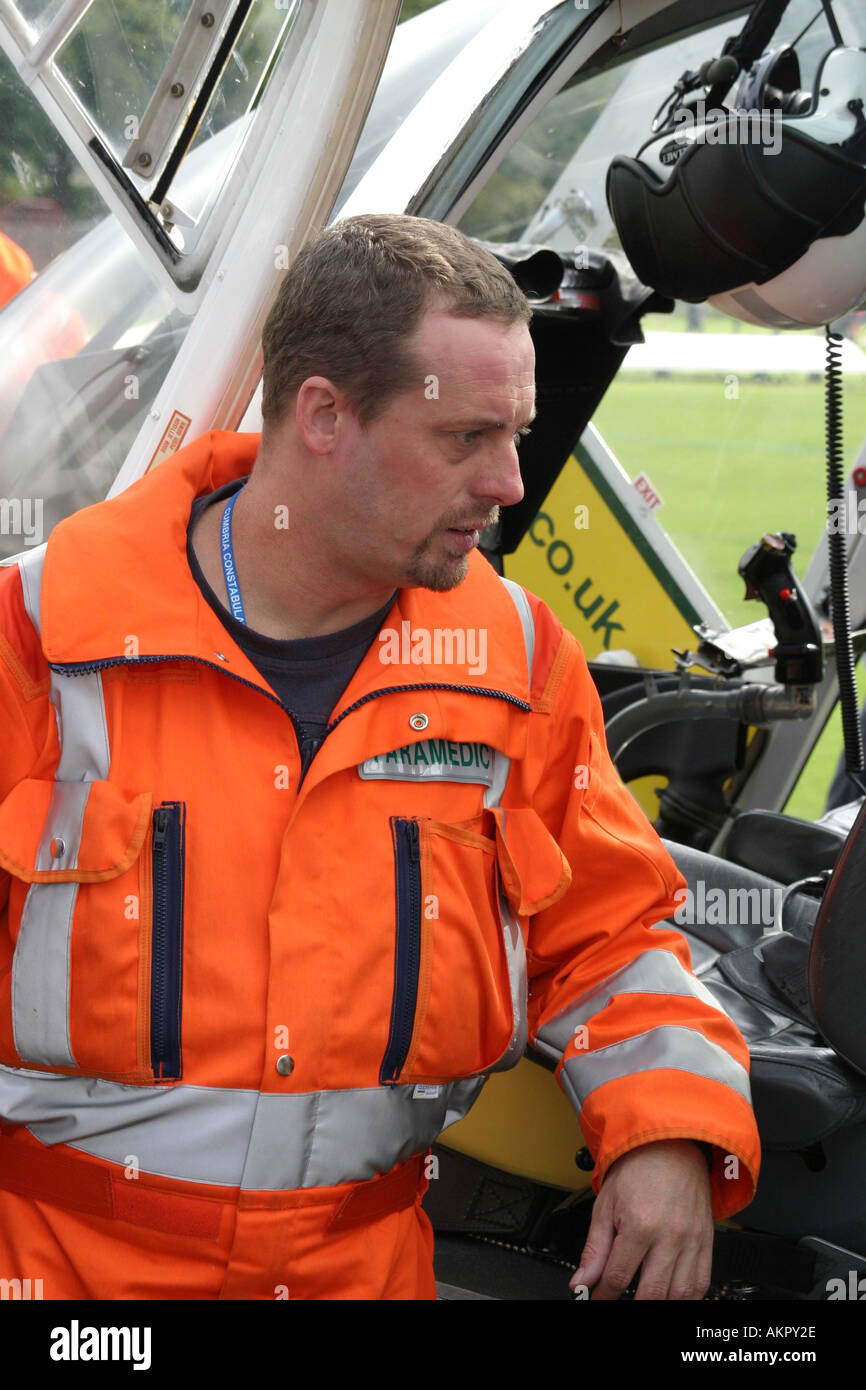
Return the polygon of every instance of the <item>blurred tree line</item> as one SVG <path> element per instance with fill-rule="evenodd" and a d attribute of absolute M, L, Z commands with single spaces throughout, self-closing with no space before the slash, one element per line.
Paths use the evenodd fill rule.
<path fill-rule="evenodd" d="M 192 0 L 95 0 L 57 56 L 58 69 L 117 157 L 123 156 L 168 61 Z M 26 247 L 38 269 L 106 213 L 104 204 L 34 96 L 25 87 L 6 55 L 0 51 L 0 130 L 4 134 L 0 161 L 0 227 Z M 268 64 L 281 27 L 294 16 L 285 5 L 263 4 L 254 6 L 193 142 L 199 144 L 247 111 Z M 43 0 L 36 4 L 18 2 L 27 18 L 44 9 Z"/>

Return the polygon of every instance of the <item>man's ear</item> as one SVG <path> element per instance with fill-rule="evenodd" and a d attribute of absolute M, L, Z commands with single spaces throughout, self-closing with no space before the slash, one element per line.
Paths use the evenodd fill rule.
<path fill-rule="evenodd" d="M 314 453 L 321 455 L 333 453 L 345 430 L 345 417 L 351 406 L 345 394 L 328 379 L 320 376 L 314 376 L 306 379 L 298 389 L 295 410 L 296 426 L 303 443 Z"/>

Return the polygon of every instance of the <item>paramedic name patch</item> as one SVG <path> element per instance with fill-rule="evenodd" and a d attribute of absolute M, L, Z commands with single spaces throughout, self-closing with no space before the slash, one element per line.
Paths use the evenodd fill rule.
<path fill-rule="evenodd" d="M 368 759 L 358 766 L 359 775 L 364 779 L 425 780 L 474 783 L 491 786 L 493 781 L 493 750 L 485 744 L 474 742 L 456 742 L 444 739 L 430 739 L 420 741 Z"/>

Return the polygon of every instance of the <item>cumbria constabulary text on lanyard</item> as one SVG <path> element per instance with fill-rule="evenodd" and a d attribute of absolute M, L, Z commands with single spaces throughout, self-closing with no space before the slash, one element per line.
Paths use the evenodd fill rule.
<path fill-rule="evenodd" d="M 228 501 L 224 510 L 221 526 L 221 539 L 222 559 L 226 583 L 227 593 L 233 618 L 246 625 L 246 620 L 236 572 L 231 540 L 231 521 L 233 508 L 241 489 L 237 490 Z"/>

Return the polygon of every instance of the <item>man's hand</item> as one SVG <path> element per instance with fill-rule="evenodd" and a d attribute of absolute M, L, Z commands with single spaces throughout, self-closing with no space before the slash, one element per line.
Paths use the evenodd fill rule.
<path fill-rule="evenodd" d="M 569 1284 L 573 1289 L 580 1284 L 594 1288 L 592 1299 L 616 1299 L 628 1287 L 639 1265 L 643 1265 L 636 1300 L 700 1300 L 710 1284 L 713 1241 L 713 1225 L 709 1175 L 704 1155 L 689 1139 L 652 1142 L 630 1151 L 614 1162 L 608 1171 L 595 1202 L 591 1224 L 578 1269 Z"/>

